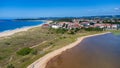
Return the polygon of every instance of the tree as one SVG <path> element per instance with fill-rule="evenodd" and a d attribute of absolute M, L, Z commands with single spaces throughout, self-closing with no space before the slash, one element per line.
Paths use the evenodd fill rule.
<path fill-rule="evenodd" d="M 53 21 L 62 22 L 72 22 L 72 19 L 70 18 L 64 18 L 55 20 Z"/>
<path fill-rule="evenodd" d="M 78 28 L 75 28 L 74 31 L 77 32 L 81 29 Z"/>
<path fill-rule="evenodd" d="M 66 24 L 65 23 L 61 26 L 64 27 L 65 27 Z"/>

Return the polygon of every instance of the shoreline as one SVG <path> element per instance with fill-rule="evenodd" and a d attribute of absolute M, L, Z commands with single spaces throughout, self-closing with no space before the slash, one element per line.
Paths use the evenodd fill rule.
<path fill-rule="evenodd" d="M 48 23 L 46 22 L 44 22 L 38 25 L 32 26 L 27 26 L 19 28 L 14 29 L 12 30 L 8 30 L 1 32 L 0 33 L 0 38 L 3 37 L 11 36 L 12 35 L 19 32 L 26 31 L 32 28 L 39 27 L 41 27 L 44 23 Z"/>
<path fill-rule="evenodd" d="M 5 37 L 10 36 L 14 34 L 22 31 L 26 31 L 32 28 L 41 26 L 43 24 L 39 24 L 41 25 L 31 26 L 25 27 L 13 29 L 14 30 L 9 30 L 1 32 L 0 33 L 0 37 Z"/>
<path fill-rule="evenodd" d="M 62 54 L 62 52 L 67 51 L 65 50 L 70 49 L 76 46 L 80 43 L 82 43 L 80 42 L 86 38 L 92 37 L 95 36 L 103 35 L 111 32 L 104 32 L 106 33 L 102 33 L 90 35 L 86 36 L 80 37 L 74 42 L 68 45 L 54 51 L 47 54 L 34 62 L 27 67 L 28 68 L 45 68 L 48 62 L 53 58 L 58 55 Z"/>

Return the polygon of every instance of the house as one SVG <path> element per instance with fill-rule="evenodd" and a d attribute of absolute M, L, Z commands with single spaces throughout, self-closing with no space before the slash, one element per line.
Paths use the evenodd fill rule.
<path fill-rule="evenodd" d="M 74 28 L 81 28 L 81 25 L 78 23 L 74 23 Z"/>
<path fill-rule="evenodd" d="M 59 25 L 55 25 L 55 24 L 51 26 L 52 28 L 57 29 L 61 27 Z"/>
<path fill-rule="evenodd" d="M 80 24 L 78 23 L 69 23 L 67 28 L 69 29 L 76 28 L 81 28 Z"/>
<path fill-rule="evenodd" d="M 42 28 L 50 28 L 50 24 L 44 24 L 43 23 Z"/>
<path fill-rule="evenodd" d="M 112 24 L 104 24 L 106 29 L 111 29 L 112 28 Z"/>
<path fill-rule="evenodd" d="M 82 27 L 89 28 L 90 26 L 90 22 L 81 22 L 80 24 Z"/>
<path fill-rule="evenodd" d="M 68 24 L 72 22 L 61 22 L 57 24 L 59 25 L 59 26 L 63 28 L 67 28 Z"/>
<path fill-rule="evenodd" d="M 95 29 L 96 27 L 99 28 L 104 28 L 105 26 L 105 24 L 101 24 L 98 23 L 94 24 Z"/>
<path fill-rule="evenodd" d="M 75 23 L 79 23 L 80 21 L 80 19 L 73 19 L 74 24 Z"/>
<path fill-rule="evenodd" d="M 112 24 L 111 28 L 112 26 L 112 29 L 118 29 L 118 25 L 116 24 Z"/>

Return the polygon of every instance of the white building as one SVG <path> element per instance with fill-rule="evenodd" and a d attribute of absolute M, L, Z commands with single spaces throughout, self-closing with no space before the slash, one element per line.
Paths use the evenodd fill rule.
<path fill-rule="evenodd" d="M 56 25 L 52 25 L 51 27 L 55 29 L 61 28 L 59 27 L 61 26 Z"/>
<path fill-rule="evenodd" d="M 113 29 L 117 29 L 118 27 L 118 25 L 117 24 L 113 24 L 112 27 Z"/>

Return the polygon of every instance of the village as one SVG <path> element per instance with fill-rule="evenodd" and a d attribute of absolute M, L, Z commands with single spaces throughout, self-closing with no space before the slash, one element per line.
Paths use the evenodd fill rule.
<path fill-rule="evenodd" d="M 62 21 L 56 22 L 57 21 L 52 22 L 54 21 L 48 21 L 51 23 L 43 24 L 42 27 L 45 28 L 52 28 L 56 29 L 61 28 L 69 29 L 80 28 L 78 29 L 85 28 L 98 28 L 106 30 L 119 30 L 120 28 L 120 20 L 112 20 L 114 19 L 106 20 L 96 20 L 82 19 L 72 19 L 72 21 L 70 22 L 63 21 L 61 22 Z"/>

